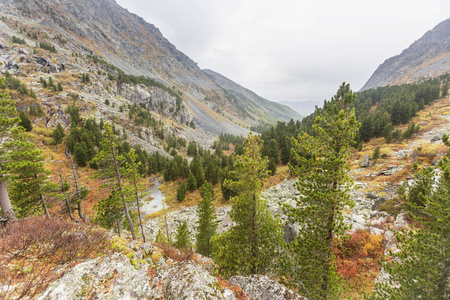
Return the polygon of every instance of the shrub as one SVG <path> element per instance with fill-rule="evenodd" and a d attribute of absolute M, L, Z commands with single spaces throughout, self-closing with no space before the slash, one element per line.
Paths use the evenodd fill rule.
<path fill-rule="evenodd" d="M 45 219 L 41 217 L 33 217 L 11 223 L 5 228 L 0 230 L 0 288 L 2 292 L 1 297 L 8 299 L 12 297 L 19 298 L 26 296 L 32 298 L 43 291 L 52 281 L 60 276 L 61 272 L 60 265 L 80 259 L 97 257 L 99 253 L 106 253 L 110 245 L 105 231 L 96 227 L 70 223 L 61 219 Z"/>

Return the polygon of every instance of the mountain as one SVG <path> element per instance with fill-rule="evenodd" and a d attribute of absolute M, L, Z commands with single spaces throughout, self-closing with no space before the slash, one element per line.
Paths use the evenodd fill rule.
<path fill-rule="evenodd" d="M 285 105 L 289 107 L 301 115 L 305 116 L 309 115 L 315 111 L 316 107 L 321 107 L 323 104 L 323 102 L 311 101 L 279 101 L 280 104 Z"/>
<path fill-rule="evenodd" d="M 447 19 L 436 26 L 422 37 L 398 55 L 390 58 L 380 65 L 366 83 L 361 90 L 365 90 L 388 85 L 396 85 L 404 83 L 414 82 L 422 78 L 433 77 L 443 74 L 450 71 L 450 19 Z"/>
<path fill-rule="evenodd" d="M 211 70 L 203 70 L 208 77 L 224 90 L 227 99 L 239 107 L 244 117 L 252 118 L 252 116 L 256 116 L 262 118 L 267 122 L 272 123 L 286 118 L 286 117 L 294 119 L 301 119 L 300 115 L 295 112 L 285 104 L 281 105 L 278 103 L 272 102 L 259 96 L 253 92 L 243 87 L 227 78 L 226 77 Z"/>
<path fill-rule="evenodd" d="M 200 69 L 197 64 L 168 41 L 154 25 L 148 23 L 140 17 L 119 6 L 114 0 L 29 0 L 25 1 L 5 0 L 0 3 L 0 9 L 3 13 L 32 27 L 47 33 L 50 38 L 49 42 L 73 53 L 98 57 L 128 74 L 146 76 L 178 92 L 182 97 L 195 123 L 202 128 L 215 135 L 224 132 L 236 134 L 245 134 L 248 130 L 244 129 L 261 121 L 274 123 L 278 120 L 284 121 L 293 118 L 301 118 L 294 111 L 284 106 L 267 101 L 262 101 L 260 97 L 248 90 L 238 95 L 228 89 L 230 80 L 222 76 L 223 80 L 213 80 L 210 73 Z M 59 42 L 65 41 L 64 45 Z"/>

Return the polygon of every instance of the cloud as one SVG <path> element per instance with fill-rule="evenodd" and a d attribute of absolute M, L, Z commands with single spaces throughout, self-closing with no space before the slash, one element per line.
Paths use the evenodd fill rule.
<path fill-rule="evenodd" d="M 374 71 L 385 59 L 398 54 L 426 32 L 448 17 L 450 2 L 446 0 L 401 0 L 397 1 L 385 0 L 371 1 L 349 0 L 338 1 L 284 0 L 193 0 L 189 1 L 175 0 L 118 0 L 118 4 L 139 15 L 159 28 L 168 40 L 204 68 L 211 69 L 250 89 L 269 100 L 282 101 L 321 101 L 331 97 L 343 81 L 349 82 L 354 90 L 360 89 Z"/>

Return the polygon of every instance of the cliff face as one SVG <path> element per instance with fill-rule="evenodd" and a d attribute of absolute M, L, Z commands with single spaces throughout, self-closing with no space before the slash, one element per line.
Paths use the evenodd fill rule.
<path fill-rule="evenodd" d="M 209 74 L 200 69 L 197 64 L 171 44 L 154 25 L 148 23 L 138 16 L 121 7 L 113 0 L 32 0 L 22 1 L 4 0 L 0 5 L 1 13 L 21 21 L 48 34 L 51 41 L 57 43 L 62 39 L 67 41 L 63 45 L 59 43 L 60 48 L 69 50 L 67 54 L 72 55 L 74 53 L 97 56 L 129 74 L 147 76 L 167 86 L 179 90 L 198 125 L 215 135 L 224 132 L 239 134 L 245 134 L 247 130 L 236 124 L 249 125 L 256 124 L 263 120 L 274 123 L 278 120 L 287 120 L 301 118 L 296 112 L 280 104 L 271 103 L 271 109 L 258 109 L 263 103 L 248 93 L 237 103 L 220 83 L 212 79 Z M 207 101 L 215 96 L 215 102 Z M 256 113 L 250 109 L 256 109 Z"/>
<path fill-rule="evenodd" d="M 361 90 L 365 90 L 382 86 L 391 85 L 395 85 L 404 83 L 413 82 L 425 77 L 434 77 L 450 71 L 450 18 L 439 24 L 414 43 L 400 54 L 390 58 L 380 65 Z"/>

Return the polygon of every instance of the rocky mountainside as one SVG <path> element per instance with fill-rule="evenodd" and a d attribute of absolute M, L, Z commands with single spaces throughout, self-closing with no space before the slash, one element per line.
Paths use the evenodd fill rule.
<path fill-rule="evenodd" d="M 365 90 L 382 86 L 414 82 L 422 78 L 433 77 L 443 74 L 450 71 L 450 18 L 439 24 L 414 43 L 400 54 L 390 58 L 380 65 L 361 90 Z"/>
<path fill-rule="evenodd" d="M 299 119 L 299 115 L 287 107 L 266 101 L 249 91 L 236 95 L 229 91 L 228 79 L 218 81 L 213 79 L 210 72 L 205 72 L 199 68 L 197 64 L 180 51 L 165 38 L 157 28 L 119 6 L 114 0 L 81 0 L 77 1 L 65 0 L 40 0 L 22 1 L 4 0 L 0 5 L 2 15 L 46 33 L 49 38 L 48 42 L 70 55 L 91 55 L 99 58 L 122 70 L 127 74 L 147 76 L 166 86 L 179 91 L 194 120 L 199 126 L 216 135 L 222 132 L 237 134 L 244 134 L 248 131 L 237 124 L 248 126 L 257 124 L 261 121 L 274 123 L 279 120 Z M 15 34 L 20 37 L 20 32 Z"/>

